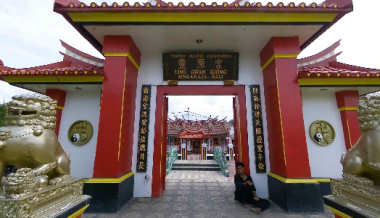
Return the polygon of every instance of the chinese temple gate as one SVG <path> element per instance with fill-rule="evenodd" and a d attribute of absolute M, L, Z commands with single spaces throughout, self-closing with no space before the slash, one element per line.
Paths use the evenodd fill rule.
<path fill-rule="evenodd" d="M 165 171 L 168 136 L 178 138 L 169 141 L 169 145 L 189 142 L 192 153 L 204 143 L 226 144 L 228 125 L 216 120 L 190 122 L 182 120 L 168 120 L 168 95 L 233 95 L 235 158 L 246 165 L 246 172 L 252 176 L 259 196 L 270 199 L 286 211 L 323 211 L 323 204 L 321 196 L 329 192 L 330 178 L 340 178 L 342 169 L 339 162 L 341 154 L 353 145 L 360 135 L 356 116 L 359 95 L 380 90 L 379 70 L 349 65 L 337 61 L 339 41 L 311 57 L 298 58 L 299 53 L 345 15 L 353 10 L 352 0 L 326 0 L 319 4 L 291 3 L 266 4 L 249 1 L 229 1 L 222 3 L 173 3 L 159 0 L 142 3 L 94 3 L 86 4 L 77 0 L 54 0 L 54 11 L 61 15 L 87 40 L 104 55 L 103 59 L 96 58 L 62 42 L 64 49 L 62 61 L 46 65 L 20 69 L 10 67 L 0 61 L 0 78 L 12 84 L 46 94 L 58 100 L 57 131 L 62 146 L 70 153 L 73 177 L 87 178 L 83 191 L 93 197 L 89 211 L 116 212 L 133 197 L 160 197 L 165 190 Z M 83 120 L 92 125 L 95 133 L 86 145 L 74 146 L 68 134 L 71 124 Z M 201 126 L 208 122 L 214 122 L 215 131 Z M 172 127 L 178 125 L 176 132 Z"/>

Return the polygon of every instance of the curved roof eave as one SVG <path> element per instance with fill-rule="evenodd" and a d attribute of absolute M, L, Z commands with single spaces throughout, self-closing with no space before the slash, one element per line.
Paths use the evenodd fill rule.
<path fill-rule="evenodd" d="M 195 24 L 199 23 L 204 24 L 218 24 L 220 23 L 229 25 L 242 24 L 298 24 L 323 23 L 323 26 L 301 45 L 301 50 L 306 47 L 342 17 L 353 10 L 352 0 L 326 0 L 320 4 L 312 3 L 308 5 L 304 3 L 296 4 L 292 2 L 287 5 L 281 2 L 275 5 L 271 3 L 264 4 L 260 2 L 240 4 L 236 2 L 230 4 L 226 2 L 218 5 L 215 1 L 209 5 L 203 2 L 197 5 L 191 2 L 187 5 L 181 2 L 175 5 L 170 2 L 168 3 L 161 1 L 154 5 L 149 2 L 142 4 L 140 3 L 130 4 L 126 2 L 122 4 L 114 3 L 110 5 L 104 2 L 100 4 L 92 3 L 88 5 L 77 0 L 55 0 L 54 11 L 63 15 L 68 22 L 75 28 L 98 50 L 102 53 L 102 44 L 84 28 L 82 24 L 94 22 L 101 23 L 115 23 L 119 24 L 125 22 L 136 25 L 141 24 Z M 203 16 L 203 20 L 198 17 L 200 13 L 207 13 L 213 15 L 225 13 L 232 16 L 226 18 L 225 14 L 218 17 Z M 178 13 L 182 15 L 186 13 L 186 17 L 179 18 Z M 110 12 L 114 14 L 117 12 L 117 16 L 110 16 Z M 193 17 L 189 12 L 194 12 Z M 135 16 L 137 15 L 143 15 L 143 17 Z M 311 13 L 314 17 L 309 17 Z M 170 14 L 172 17 L 165 16 Z M 160 12 L 160 16 L 156 15 Z M 132 16 L 135 20 L 131 19 Z"/>

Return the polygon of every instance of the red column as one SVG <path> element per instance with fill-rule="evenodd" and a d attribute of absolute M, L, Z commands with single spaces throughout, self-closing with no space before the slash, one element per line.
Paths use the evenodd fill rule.
<path fill-rule="evenodd" d="M 266 106 L 266 111 L 268 134 L 269 151 L 271 171 L 282 176 L 290 178 L 310 178 L 310 172 L 302 107 L 302 101 L 300 88 L 297 82 L 297 63 L 296 58 L 300 50 L 298 37 L 273 37 L 262 50 L 260 54 L 261 63 L 264 81 L 264 90 Z"/>
<path fill-rule="evenodd" d="M 138 70 L 140 62 L 140 52 L 130 36 L 105 36 L 104 40 L 103 49 L 104 56 L 106 57 L 104 67 L 104 78 L 102 90 L 97 147 L 94 168 L 94 177 L 119 177 L 126 173 L 131 171 L 132 154 L 135 107 L 135 102 Z"/>
<path fill-rule="evenodd" d="M 162 183 L 162 190 L 165 190 L 165 186 L 166 170 L 166 165 L 167 149 L 167 145 L 164 141 L 163 146 L 161 146 L 162 150 L 161 151 L 161 161 L 162 167 L 161 173 L 162 177 L 161 185 Z M 162 139 L 166 141 L 167 137 L 167 128 L 168 110 L 168 97 L 165 96 L 164 98 L 163 111 L 163 124 L 162 122 L 163 134 Z"/>
<path fill-rule="evenodd" d="M 46 91 L 46 95 L 53 99 L 57 101 L 56 114 L 56 127 L 55 132 L 58 137 L 60 125 L 62 115 L 62 111 L 64 107 L 66 96 L 66 91 L 62 90 L 54 89 L 47 89 Z"/>
<path fill-rule="evenodd" d="M 356 142 L 359 138 L 361 134 L 357 117 L 357 113 L 359 101 L 359 94 L 357 90 L 349 90 L 347 91 L 340 91 L 335 93 L 336 97 L 337 105 L 339 109 L 341 117 L 346 147 L 348 151 Z"/>

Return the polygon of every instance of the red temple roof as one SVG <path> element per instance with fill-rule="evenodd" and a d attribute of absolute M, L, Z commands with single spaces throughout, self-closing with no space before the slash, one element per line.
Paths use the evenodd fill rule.
<path fill-rule="evenodd" d="M 298 81 L 301 86 L 320 86 L 337 85 L 341 86 L 360 85 L 369 85 L 380 84 L 380 69 L 374 69 L 351 65 L 343 63 L 337 61 L 337 56 L 341 54 L 341 52 L 334 52 L 340 44 L 340 40 L 329 47 L 318 53 L 312 56 L 300 59 L 298 59 Z"/>
<path fill-rule="evenodd" d="M 210 119 L 198 121 L 179 119 L 171 120 L 173 119 L 168 119 L 168 135 L 173 136 L 177 136 L 183 134 L 192 134 L 196 135 L 199 134 L 203 134 L 203 136 L 208 136 L 206 137 L 219 135 L 222 136 L 228 136 L 229 134 L 229 127 L 230 129 L 228 122 L 225 120 L 218 120 L 214 118 L 210 118 Z"/>
<path fill-rule="evenodd" d="M 329 63 L 328 66 L 307 66 L 299 69 L 298 78 L 359 78 L 376 78 L 380 77 L 380 69 L 373 69 L 356 66 L 346 64 L 334 61 Z"/>
<path fill-rule="evenodd" d="M 77 76 L 86 75 L 103 75 L 103 68 L 96 67 L 82 66 L 71 66 L 71 62 L 61 61 L 52 64 L 44 65 L 28 68 L 13 68 L 2 66 L 0 66 L 0 76 L 29 76 L 42 75 L 40 76 L 49 75 Z"/>
<path fill-rule="evenodd" d="M 66 53 L 61 53 L 63 56 L 63 60 L 55 63 L 44 65 L 26 68 L 15 68 L 4 66 L 0 60 L 0 78 L 8 82 L 70 82 L 74 82 L 74 80 L 66 81 L 68 80 L 64 78 L 68 78 L 77 77 L 76 81 L 81 82 L 102 82 L 104 74 L 103 65 L 104 60 L 94 57 L 78 50 L 61 41 L 63 47 L 66 48 Z M 40 80 L 42 76 L 47 78 L 48 77 L 54 77 L 54 79 L 48 81 L 44 79 Z M 93 79 L 88 79 L 88 77 L 93 77 Z"/>
<path fill-rule="evenodd" d="M 353 10 L 352 0 L 327 0 L 319 4 L 315 3 L 308 4 L 304 3 L 295 4 L 294 2 L 286 3 L 281 2 L 277 4 L 236 0 L 228 2 L 214 2 L 210 4 L 203 2 L 197 4 L 193 2 L 186 4 L 182 2 L 175 3 L 159 0 L 153 2 L 137 3 L 130 3 L 127 1 L 121 4 L 116 2 L 109 4 L 105 2 L 101 3 L 97 3 L 93 2 L 89 4 L 84 3 L 77 0 L 55 0 L 54 11 L 59 13 L 91 43 L 99 51 L 103 50 L 102 39 L 104 32 L 96 32 L 99 30 L 87 28 L 90 25 L 98 25 L 102 26 L 109 25 L 131 24 L 132 25 L 158 24 L 162 25 L 181 24 L 185 23 L 190 24 L 205 23 L 209 25 L 217 23 L 227 25 L 234 24 L 258 24 L 267 25 L 278 24 L 283 25 L 287 24 L 292 25 L 296 25 L 305 24 L 318 26 L 319 30 L 309 30 L 310 34 L 301 45 L 302 50 L 321 34 L 346 14 Z M 194 12 L 193 14 L 187 12 Z"/>
<path fill-rule="evenodd" d="M 179 134 L 178 137 L 178 138 L 195 139 L 199 139 L 208 138 L 211 136 L 203 132 L 202 130 L 196 131 L 185 130 L 185 131 Z"/>

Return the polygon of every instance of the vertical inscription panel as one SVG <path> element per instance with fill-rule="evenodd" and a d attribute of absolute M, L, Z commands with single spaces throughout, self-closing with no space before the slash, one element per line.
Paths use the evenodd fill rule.
<path fill-rule="evenodd" d="M 264 142 L 263 128 L 262 119 L 261 98 L 260 97 L 260 89 L 259 85 L 253 85 L 251 86 L 250 87 L 251 96 L 252 114 L 253 124 L 254 138 L 254 142 L 255 148 L 254 146 L 256 165 L 256 172 L 259 173 L 266 173 L 265 153 Z"/>
<path fill-rule="evenodd" d="M 142 88 L 141 100 L 140 113 L 138 141 L 137 164 L 136 171 L 139 172 L 146 172 L 147 164 L 147 154 L 148 142 L 149 128 L 150 106 L 151 90 L 151 86 L 149 85 L 143 85 Z"/>
<path fill-rule="evenodd" d="M 217 81 L 234 80 L 238 80 L 238 53 L 163 53 L 163 76 L 165 81 L 168 80 L 196 81 Z"/>

